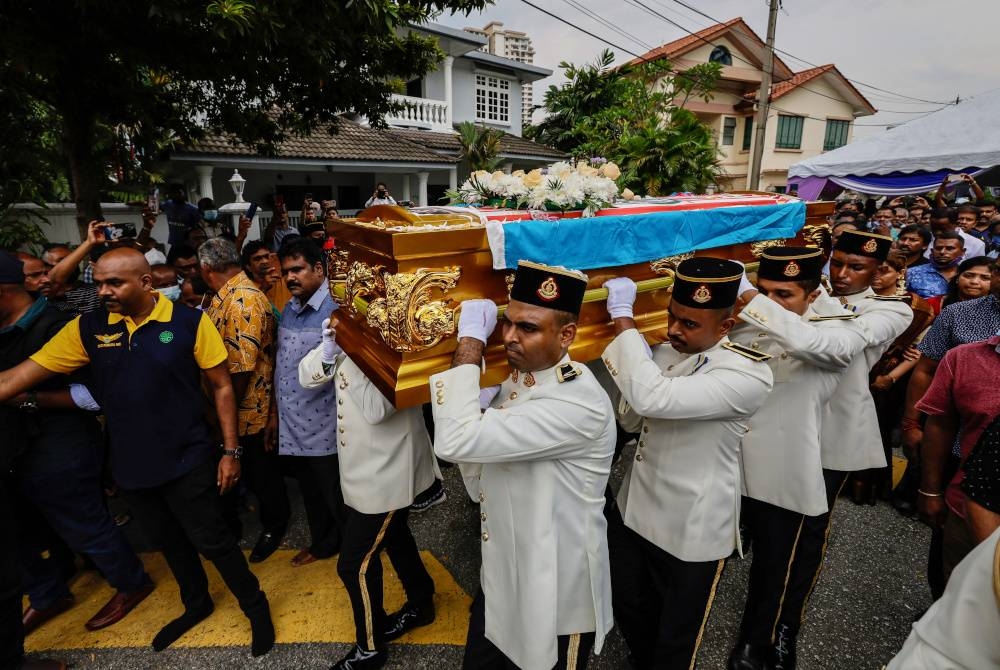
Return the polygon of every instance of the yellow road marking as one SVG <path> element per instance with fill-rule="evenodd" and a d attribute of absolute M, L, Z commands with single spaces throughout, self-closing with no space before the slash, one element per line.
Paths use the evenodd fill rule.
<path fill-rule="evenodd" d="M 336 557 L 297 568 L 289 566 L 296 550 L 280 550 L 266 561 L 251 566 L 269 599 L 279 643 L 311 642 L 328 643 L 353 643 L 355 632 L 349 598 L 336 572 Z M 70 610 L 47 623 L 28 636 L 24 644 L 29 652 L 57 649 L 146 647 L 160 628 L 182 612 L 177 586 L 160 554 L 144 554 L 140 557 L 157 586 L 153 593 L 124 619 L 111 627 L 92 633 L 84 629 L 84 623 L 99 610 L 114 592 L 99 575 L 91 571 L 85 573 L 71 585 L 77 604 Z M 399 643 L 465 645 L 471 600 L 441 563 L 429 551 L 421 551 L 421 556 L 436 586 L 435 602 L 437 617 L 434 623 L 416 630 L 399 639 Z M 175 643 L 176 647 L 201 647 L 250 645 L 248 622 L 212 565 L 206 564 L 215 611 L 211 616 Z M 385 606 L 389 613 L 404 604 L 405 596 L 397 576 L 383 553 Z"/>

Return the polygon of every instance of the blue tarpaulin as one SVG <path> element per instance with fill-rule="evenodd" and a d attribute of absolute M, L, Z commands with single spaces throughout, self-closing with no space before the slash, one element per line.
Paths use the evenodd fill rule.
<path fill-rule="evenodd" d="M 806 205 L 801 201 L 774 205 L 740 206 L 555 220 L 528 220 L 503 223 L 491 221 L 487 224 L 495 269 L 514 269 L 520 259 L 581 270 L 641 263 L 686 252 L 762 240 L 794 237 L 805 223 Z"/>

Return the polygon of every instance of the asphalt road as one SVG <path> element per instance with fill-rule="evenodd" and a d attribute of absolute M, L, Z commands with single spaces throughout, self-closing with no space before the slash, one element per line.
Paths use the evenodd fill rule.
<path fill-rule="evenodd" d="M 931 604 L 924 574 L 929 532 L 921 523 L 903 518 L 884 502 L 873 507 L 856 505 L 842 498 L 835 509 L 827 562 L 812 599 L 799 644 L 800 670 L 864 670 L 881 668 L 901 646 L 915 617 Z M 149 648 L 49 650 L 50 655 L 64 658 L 76 668 L 184 670 L 231 668 L 278 669 L 324 669 L 348 650 L 348 644 L 282 643 L 262 659 L 252 659 L 246 647 L 213 647 L 172 649 L 156 654 Z M 411 526 L 421 549 L 432 551 L 469 595 L 477 588 L 479 563 L 478 510 L 468 499 L 456 468 L 445 469 L 448 500 L 424 514 L 411 516 Z M 742 611 L 748 565 L 744 560 L 730 560 L 725 568 L 699 656 L 699 669 L 723 669 Z M 388 668 L 410 670 L 460 668 L 463 648 L 454 645 L 392 645 Z M 622 670 L 627 667 L 623 642 L 614 630 L 600 655 L 592 658 L 588 667 L 595 670 Z M 307 531 L 296 499 L 296 520 L 286 538 L 286 546 L 297 548 L 306 545 Z M 246 516 L 247 548 L 258 532 L 251 513 Z M 142 542 L 134 523 L 126 527 L 137 544 Z"/>

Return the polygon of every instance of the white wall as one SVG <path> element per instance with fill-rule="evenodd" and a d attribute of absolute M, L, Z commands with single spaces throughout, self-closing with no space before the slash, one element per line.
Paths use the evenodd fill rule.
<path fill-rule="evenodd" d="M 455 59 L 453 70 L 453 86 L 454 96 L 452 113 L 454 122 L 470 121 L 477 122 L 475 105 L 476 95 L 476 82 L 475 77 L 476 73 L 502 77 L 511 81 L 510 94 L 509 125 L 486 124 L 506 131 L 518 136 L 522 135 L 522 101 L 521 82 L 514 76 L 488 70 L 480 64 L 476 64 L 467 59 L 459 57 Z"/>

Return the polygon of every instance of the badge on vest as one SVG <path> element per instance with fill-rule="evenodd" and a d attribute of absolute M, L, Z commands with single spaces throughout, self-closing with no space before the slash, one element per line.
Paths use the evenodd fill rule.
<path fill-rule="evenodd" d="M 94 334 L 99 343 L 97 346 L 98 349 L 103 348 L 115 348 L 123 346 L 123 343 L 120 341 L 123 336 L 122 332 L 107 334 Z"/>

